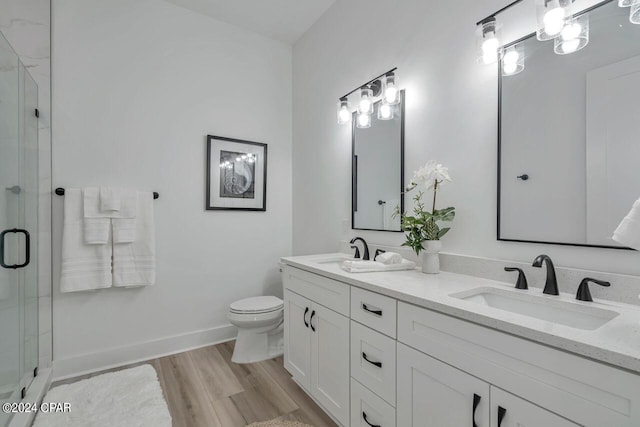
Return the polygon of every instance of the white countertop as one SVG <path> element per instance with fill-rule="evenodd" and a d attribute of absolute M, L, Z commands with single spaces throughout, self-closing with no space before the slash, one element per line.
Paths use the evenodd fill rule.
<path fill-rule="evenodd" d="M 579 305 L 589 305 L 618 312 L 618 316 L 595 330 L 582 330 L 466 301 L 449 296 L 456 293 L 480 287 L 489 287 L 514 290 L 514 285 L 486 279 L 446 272 L 435 275 L 422 274 L 419 270 L 367 273 L 349 273 L 341 269 L 339 263 L 320 263 L 324 261 L 341 258 L 348 259 L 348 255 L 341 253 L 291 257 L 282 258 L 282 262 L 288 265 L 394 298 L 409 303 L 449 315 L 559 349 L 580 355 L 640 374 L 640 307 L 597 299 L 593 303 L 577 301 L 573 295 L 563 293 L 559 296 L 544 295 L 540 289 L 532 288 L 524 292 L 552 300 L 560 300 Z"/>

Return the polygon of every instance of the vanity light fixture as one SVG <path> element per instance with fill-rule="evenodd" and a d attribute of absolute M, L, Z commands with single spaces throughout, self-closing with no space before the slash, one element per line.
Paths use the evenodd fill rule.
<path fill-rule="evenodd" d="M 371 126 L 371 114 L 363 113 L 358 113 L 357 116 L 356 123 L 356 127 L 359 128 L 370 128 Z"/>
<path fill-rule="evenodd" d="M 478 59 L 480 63 L 487 64 L 492 64 L 497 62 L 499 58 L 499 49 L 500 45 L 499 32 L 500 28 L 494 15 L 478 23 L 479 30 L 478 31 Z"/>
<path fill-rule="evenodd" d="M 519 45 L 515 45 L 509 47 L 504 50 L 502 57 L 502 74 L 505 76 L 510 76 L 515 75 L 523 71 L 525 67 L 524 62 L 524 55 L 521 51 L 521 47 Z"/>
<path fill-rule="evenodd" d="M 589 14 L 583 14 L 583 15 L 569 19 L 558 37 L 554 40 L 554 50 L 556 54 L 562 55 L 574 53 L 586 47 L 589 42 Z"/>
<path fill-rule="evenodd" d="M 369 115 L 373 113 L 373 92 L 370 86 L 363 86 L 360 90 L 360 100 L 358 104 L 358 113 L 365 114 Z"/>
<path fill-rule="evenodd" d="M 559 36 L 565 26 L 566 18 L 571 16 L 571 7 L 575 0 L 536 0 L 536 9 L 538 25 L 536 33 L 537 39 L 541 41 L 551 40 Z"/>
<path fill-rule="evenodd" d="M 382 102 L 391 105 L 396 105 L 400 103 L 400 92 L 397 86 L 397 83 L 395 74 L 393 71 L 386 74 L 383 80 L 382 85 Z"/>
<path fill-rule="evenodd" d="M 338 124 L 345 124 L 350 122 L 352 117 L 349 107 L 349 103 L 347 98 L 343 97 L 338 101 L 337 108 L 337 116 Z"/>

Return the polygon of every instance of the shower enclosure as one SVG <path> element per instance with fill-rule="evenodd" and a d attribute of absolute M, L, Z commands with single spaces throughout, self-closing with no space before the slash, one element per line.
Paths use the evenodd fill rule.
<path fill-rule="evenodd" d="M 38 204 L 39 198 L 38 183 L 38 98 L 37 85 L 2 34 L 0 32 L 0 404 L 20 401 L 37 373 L 38 357 Z M 0 410 L 0 426 L 7 425 L 11 415 Z"/>

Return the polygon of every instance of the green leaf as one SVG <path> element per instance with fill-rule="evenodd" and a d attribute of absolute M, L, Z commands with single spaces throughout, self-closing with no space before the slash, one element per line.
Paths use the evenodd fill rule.
<path fill-rule="evenodd" d="M 438 240 L 439 240 L 450 231 L 450 228 L 442 228 L 438 233 Z"/>

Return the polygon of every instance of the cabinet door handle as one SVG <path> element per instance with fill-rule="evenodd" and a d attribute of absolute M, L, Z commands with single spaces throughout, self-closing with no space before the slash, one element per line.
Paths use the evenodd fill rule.
<path fill-rule="evenodd" d="M 473 402 L 472 419 L 472 423 L 473 427 L 478 427 L 476 422 L 475 419 L 475 414 L 478 406 L 481 400 L 481 396 L 478 396 L 480 395 L 474 393 L 473 398 Z"/>
<path fill-rule="evenodd" d="M 366 353 L 362 352 L 362 358 L 369 363 L 379 368 L 383 367 L 381 362 L 376 362 L 371 360 L 367 357 Z"/>
<path fill-rule="evenodd" d="M 309 324 L 306 319 L 306 317 L 309 311 L 309 307 L 306 307 L 305 311 L 303 315 L 303 321 L 306 327 L 309 328 Z"/>
<path fill-rule="evenodd" d="M 309 323 L 312 330 L 313 331 L 315 332 L 316 330 L 314 326 L 312 321 L 317 311 L 313 310 L 310 317 Z"/>
<path fill-rule="evenodd" d="M 5 230 L 0 233 L 0 264 L 3 268 L 12 269 L 16 269 L 23 268 L 29 265 L 30 261 L 30 235 L 27 230 L 14 228 L 15 229 L 11 229 Z M 25 261 L 21 264 L 16 264 L 10 265 L 6 264 L 4 260 L 5 250 L 5 236 L 10 233 L 21 233 L 25 235 Z"/>
<path fill-rule="evenodd" d="M 498 422 L 497 426 L 500 427 L 501 427 L 502 422 L 507 412 L 508 411 L 504 408 L 500 406 L 498 408 Z"/>
<path fill-rule="evenodd" d="M 363 419 L 369 426 L 374 427 L 381 427 L 380 425 L 374 424 L 373 424 L 368 420 L 366 412 L 363 411 L 362 414 Z"/>
<path fill-rule="evenodd" d="M 371 309 L 364 303 L 362 303 L 362 309 L 370 313 L 374 314 L 378 316 L 382 316 L 383 313 L 382 310 L 375 310 Z"/>

